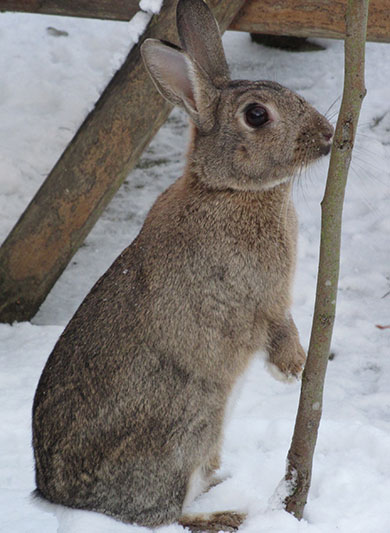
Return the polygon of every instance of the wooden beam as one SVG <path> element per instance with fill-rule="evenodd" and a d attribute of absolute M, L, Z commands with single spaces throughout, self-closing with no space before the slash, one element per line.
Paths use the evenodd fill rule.
<path fill-rule="evenodd" d="M 0 0 L 0 11 L 8 11 L 67 16 L 129 21 L 139 9 L 139 0 Z"/>
<path fill-rule="evenodd" d="M 229 29 L 253 33 L 257 33 L 303 37 L 314 37 L 343 39 L 345 35 L 345 17 L 347 0 L 287 0 L 247 0 L 232 23 Z M 383 42 L 390 42 L 390 0 L 370 0 L 369 9 L 367 40 Z"/>
<path fill-rule="evenodd" d="M 140 42 L 132 50 L 101 96 L 94 109 L 88 116 L 0 249 L 0 322 L 9 322 L 25 320 L 32 318 L 56 281 L 97 220 L 99 216 L 170 112 L 171 106 L 158 94 L 145 69 L 140 54 Z M 176 0 L 165 0 L 160 14 L 152 19 L 141 40 L 151 37 L 177 42 L 175 15 Z M 223 31 L 228 27 L 244 0 L 210 0 L 209 3 Z"/>
<path fill-rule="evenodd" d="M 261 33 L 275 35 L 284 35 L 343 39 L 345 35 L 345 24 L 344 19 L 347 0 L 308 0 L 304 2 L 300 0 L 247 0 L 229 29 L 254 33 Z M 58 15 L 127 21 L 131 19 L 139 9 L 139 0 L 0 0 L 0 11 L 11 11 Z M 367 41 L 390 42 L 390 15 L 389 0 L 370 0 Z"/>

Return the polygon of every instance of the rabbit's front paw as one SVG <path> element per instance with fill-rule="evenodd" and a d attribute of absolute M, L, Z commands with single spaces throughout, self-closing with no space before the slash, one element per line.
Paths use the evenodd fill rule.
<path fill-rule="evenodd" d="M 295 350 L 291 350 L 277 354 L 277 356 L 269 359 L 269 369 L 272 375 L 277 379 L 293 381 L 301 377 L 306 358 L 306 355 L 302 347 L 298 345 Z"/>
<path fill-rule="evenodd" d="M 274 335 L 270 344 L 268 364 L 268 368 L 273 376 L 277 379 L 285 381 L 292 381 L 300 379 L 306 359 L 306 355 L 299 341 L 298 335 L 294 324 L 291 318 L 288 327 L 279 327 L 273 331 Z"/>
<path fill-rule="evenodd" d="M 290 383 L 299 380 L 301 377 L 304 365 L 305 359 L 299 364 L 295 362 L 291 365 L 287 365 L 283 364 L 280 366 L 269 360 L 265 362 L 268 370 L 273 377 L 279 381 L 288 382 Z"/>

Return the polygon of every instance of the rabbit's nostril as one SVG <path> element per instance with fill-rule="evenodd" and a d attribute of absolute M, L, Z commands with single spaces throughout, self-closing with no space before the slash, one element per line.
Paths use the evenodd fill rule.
<path fill-rule="evenodd" d="M 332 139 L 334 134 L 334 130 L 333 126 L 329 124 L 328 127 L 324 128 L 324 131 L 322 132 L 323 138 L 326 140 L 324 141 L 330 142 Z"/>

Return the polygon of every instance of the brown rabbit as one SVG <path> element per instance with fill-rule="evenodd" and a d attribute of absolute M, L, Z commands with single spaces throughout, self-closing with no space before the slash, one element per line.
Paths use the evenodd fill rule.
<path fill-rule="evenodd" d="M 93 287 L 59 339 L 43 371 L 35 397 L 33 412 L 33 441 L 36 464 L 37 493 L 50 501 L 71 507 L 102 512 L 122 521 L 152 527 L 177 521 L 195 531 L 232 531 L 238 528 L 245 515 L 228 511 L 205 516 L 184 515 L 182 510 L 198 490 L 207 489 L 218 464 L 226 406 L 232 388 L 257 350 L 267 350 L 270 363 L 287 377 L 300 374 L 305 357 L 289 310 L 295 261 L 296 216 L 290 196 L 291 180 L 295 173 L 329 151 L 333 130 L 325 118 L 295 93 L 271 81 L 231 81 L 216 22 L 203 0 L 179 0 L 177 11 L 178 30 L 183 49 L 155 40 L 147 40 L 142 47 L 143 59 L 158 90 L 172 103 L 182 106 L 189 115 L 193 130 L 185 174 L 158 198 L 147 217 L 140 234 Z"/>

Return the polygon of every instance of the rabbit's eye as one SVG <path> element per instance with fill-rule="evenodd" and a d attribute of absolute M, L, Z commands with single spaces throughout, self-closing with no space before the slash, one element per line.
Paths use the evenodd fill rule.
<path fill-rule="evenodd" d="M 257 128 L 263 125 L 268 122 L 269 118 L 267 110 L 263 107 L 257 104 L 250 104 L 245 111 L 245 119 L 248 125 L 253 128 Z"/>

